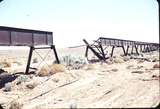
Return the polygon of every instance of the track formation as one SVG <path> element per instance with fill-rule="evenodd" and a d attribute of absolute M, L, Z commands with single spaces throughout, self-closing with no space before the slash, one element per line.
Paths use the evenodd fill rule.
<path fill-rule="evenodd" d="M 96 57 L 100 60 L 106 61 L 105 60 L 109 58 L 107 57 L 112 57 L 114 52 L 115 47 L 121 47 L 125 56 L 132 54 L 136 54 L 139 55 L 141 53 L 151 52 L 154 51 L 159 50 L 160 46 L 158 43 L 154 43 L 146 42 L 135 41 L 119 39 L 109 38 L 99 37 L 97 41 L 96 39 L 93 44 L 89 44 L 84 38 L 83 40 L 86 45 L 86 48 L 85 57 L 89 58 L 88 57 L 88 50 L 90 49 Z M 108 56 L 107 51 L 107 47 L 110 47 L 108 46 L 112 47 L 112 48 L 110 56 Z M 131 48 L 131 53 L 129 53 L 129 48 Z"/>

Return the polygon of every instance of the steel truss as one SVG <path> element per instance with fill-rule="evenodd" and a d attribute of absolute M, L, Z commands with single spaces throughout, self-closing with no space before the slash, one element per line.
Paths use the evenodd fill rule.
<path fill-rule="evenodd" d="M 58 63 L 60 63 L 56 50 L 55 45 L 51 45 L 50 47 L 38 47 L 30 46 L 30 49 L 27 63 L 25 74 L 29 74 L 29 71 L 32 58 L 32 54 L 34 50 L 39 49 L 52 49 L 53 50 L 56 61 L 56 63 L 60 64 Z"/>
<path fill-rule="evenodd" d="M 117 47 L 123 48 L 122 49 L 125 57 L 126 56 L 130 54 L 135 54 L 140 55 L 138 54 L 143 53 L 159 50 L 160 46 L 158 43 L 154 43 L 144 42 L 128 40 L 118 39 L 111 38 L 99 37 L 97 41 L 96 39 L 93 44 L 89 44 L 84 38 L 83 40 L 86 45 L 86 49 L 85 56 L 88 60 L 88 50 L 91 50 L 96 57 L 100 60 L 103 60 L 104 61 L 110 57 L 112 57 L 114 52 L 114 49 Z M 108 46 L 112 47 L 111 53 L 110 56 L 106 56 L 108 55 L 107 47 L 110 47 Z M 131 48 L 131 53 L 129 53 L 129 48 Z"/>

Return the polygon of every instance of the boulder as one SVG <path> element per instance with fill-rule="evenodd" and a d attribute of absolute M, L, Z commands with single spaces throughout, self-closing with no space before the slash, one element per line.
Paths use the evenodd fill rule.
<path fill-rule="evenodd" d="M 160 68 L 160 64 L 154 64 L 153 68 Z"/>
<path fill-rule="evenodd" d="M 34 89 L 37 85 L 37 83 L 33 82 L 29 82 L 31 83 L 26 84 L 26 87 L 29 89 Z"/>
<path fill-rule="evenodd" d="M 115 68 L 113 69 L 111 69 L 111 71 L 116 72 L 119 70 Z"/>
<path fill-rule="evenodd" d="M 17 77 L 17 75 L 13 75 L 8 73 L 4 73 L 0 74 L 0 88 L 4 87 L 6 83 L 14 81 Z"/>
<path fill-rule="evenodd" d="M 0 69 L 0 74 L 3 73 L 4 73 L 7 72 L 2 69 Z"/>
<path fill-rule="evenodd" d="M 2 91 L 7 91 L 5 92 L 11 91 L 12 84 L 9 82 L 10 83 L 6 83 L 4 87 L 4 90 Z"/>

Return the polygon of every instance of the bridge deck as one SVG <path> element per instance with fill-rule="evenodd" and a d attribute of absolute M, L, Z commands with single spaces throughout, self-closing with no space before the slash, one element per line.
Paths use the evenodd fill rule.
<path fill-rule="evenodd" d="M 121 47 L 124 53 L 124 55 L 128 55 L 129 54 L 128 50 L 131 46 L 132 49 L 130 54 L 133 54 L 134 52 L 134 48 L 135 50 L 135 52 L 138 56 L 140 52 L 146 53 L 144 52 L 149 52 L 157 50 L 159 50 L 160 46 L 158 43 L 143 42 L 137 41 L 128 40 L 118 39 L 110 38 L 100 37 L 91 44 L 88 43 L 85 39 L 83 40 L 86 45 L 86 50 L 85 55 L 88 59 L 88 50 L 91 50 L 96 57 L 100 60 L 104 60 L 104 61 L 109 57 L 106 57 L 106 56 L 108 52 L 107 50 L 106 52 L 106 46 L 111 46 L 112 48 L 110 57 L 111 56 L 112 58 L 115 47 Z"/>
<path fill-rule="evenodd" d="M 8 27 L 0 26 L 0 46 L 27 46 L 44 45 L 52 45 L 53 43 L 53 39 L 52 32 L 44 31 L 36 30 L 24 29 L 18 28 Z"/>

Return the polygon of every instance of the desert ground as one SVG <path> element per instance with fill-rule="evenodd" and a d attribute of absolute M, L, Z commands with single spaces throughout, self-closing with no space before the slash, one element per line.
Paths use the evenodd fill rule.
<path fill-rule="evenodd" d="M 67 59 L 74 57 L 74 59 L 79 58 L 83 59 L 86 61 L 84 57 L 85 47 L 79 47 L 77 48 L 69 48 L 57 49 L 58 56 L 63 62 L 59 65 L 53 64 L 54 56 L 53 51 L 49 52 L 49 56 L 47 57 L 45 62 L 41 62 L 41 58 L 34 52 L 31 64 L 32 62 L 32 67 L 36 67 L 37 69 L 34 74 L 27 75 L 21 74 L 17 74 L 18 76 L 15 80 L 7 84 L 0 89 L 0 103 L 4 108 L 9 109 L 41 109 L 64 108 L 144 108 L 155 107 L 159 105 L 160 101 L 160 74 L 159 55 L 159 51 L 156 51 L 148 53 L 143 53 L 138 56 L 122 56 L 122 49 L 116 49 L 113 58 L 106 59 L 106 62 L 99 62 L 91 63 L 87 62 L 81 63 L 75 63 L 71 61 L 64 62 L 64 57 L 67 57 Z M 27 60 L 28 53 L 28 49 L 17 50 L 0 50 L 0 66 L 6 73 L 13 74 L 19 72 L 24 72 Z M 43 56 L 49 51 L 46 50 L 36 51 Z M 90 52 L 90 58 L 94 58 L 94 57 Z"/>

